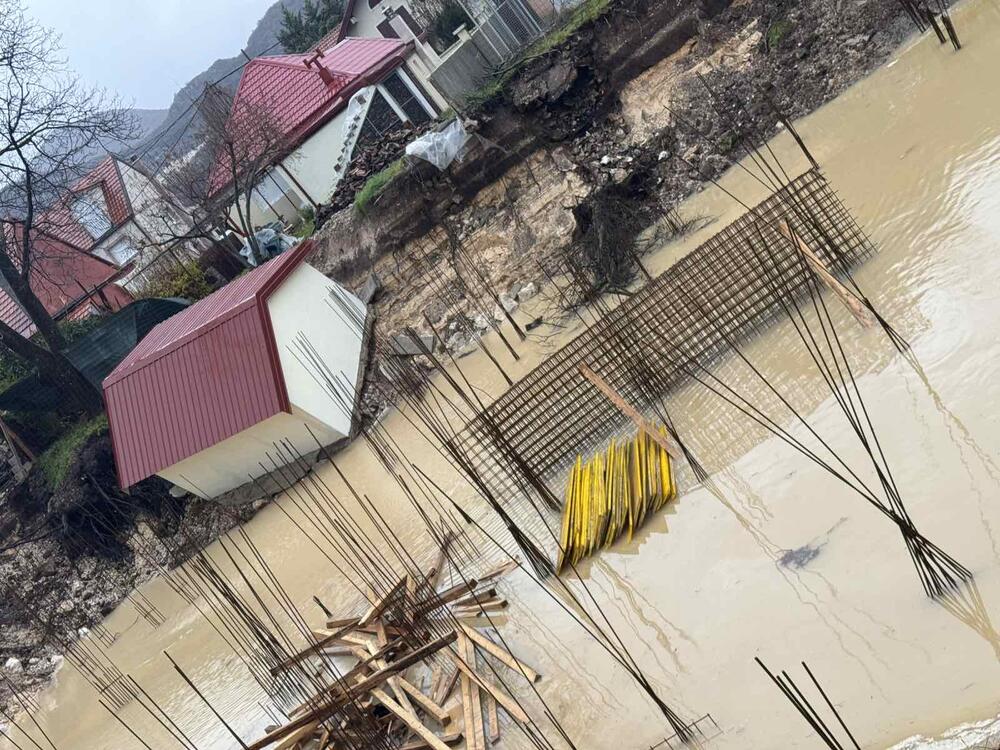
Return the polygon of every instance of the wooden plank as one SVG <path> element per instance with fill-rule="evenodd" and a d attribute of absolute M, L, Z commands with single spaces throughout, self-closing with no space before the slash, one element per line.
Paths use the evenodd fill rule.
<path fill-rule="evenodd" d="M 485 750 L 486 744 L 482 705 L 479 686 L 473 683 L 470 687 L 471 700 L 470 711 L 472 718 L 472 726 L 464 728 L 467 745 L 471 750 Z M 459 632 L 456 646 L 459 653 L 474 670 L 476 662 L 474 647 L 469 639 Z"/>
<path fill-rule="evenodd" d="M 386 595 L 372 605 L 367 612 L 363 615 L 358 624 L 361 626 L 365 626 L 381 615 L 392 602 L 395 597 L 406 585 L 407 576 L 403 576 L 390 590 Z"/>
<path fill-rule="evenodd" d="M 447 702 L 457 683 L 460 672 L 457 668 L 444 676 L 437 692 L 432 695 L 433 699 L 440 705 L 444 706 Z"/>
<path fill-rule="evenodd" d="M 500 738 L 500 733 L 499 718 L 496 699 L 491 695 L 487 693 L 486 698 L 487 715 L 489 726 L 489 730 L 488 739 L 491 744 L 496 744 Z"/>
<path fill-rule="evenodd" d="M 400 746 L 399 750 L 423 750 L 429 746 L 425 740 L 419 738 Z M 460 741 L 464 735 L 460 732 L 452 732 L 438 737 L 441 741 L 447 744 L 454 744 Z"/>
<path fill-rule="evenodd" d="M 443 726 L 447 725 L 452 720 L 449 712 L 420 691 L 417 687 L 403 677 L 397 677 L 398 684 L 413 700 L 416 704 Z"/>
<path fill-rule="evenodd" d="M 399 684 L 399 677 L 392 677 L 387 681 L 400 705 L 416 718 L 416 712 L 409 700 L 405 692 Z M 388 639 L 381 621 L 380 620 L 375 623 L 378 630 L 376 641 L 380 648 L 385 648 L 388 644 Z M 369 644 L 368 649 L 375 659 L 374 664 L 380 668 L 387 666 L 385 661 L 377 657 L 377 650 L 373 644 Z"/>
<path fill-rule="evenodd" d="M 378 687 L 370 691 L 385 707 L 400 719 L 434 750 L 448 750 L 448 746 L 412 714 L 397 703 L 384 691 Z"/>
<path fill-rule="evenodd" d="M 360 621 L 360 617 L 352 617 L 346 618 L 328 620 L 325 628 L 333 630 L 339 629 L 353 623 L 357 623 Z"/>
<path fill-rule="evenodd" d="M 501 564 L 481 575 L 477 579 L 480 585 L 490 583 L 519 568 L 520 564 L 519 559 L 514 559 Z"/>
<path fill-rule="evenodd" d="M 292 667 L 313 655 L 325 647 L 332 644 L 353 629 L 354 625 L 347 625 L 340 629 L 323 638 L 311 646 L 299 652 L 272 668 L 270 672 L 272 676 L 276 676 L 280 673 Z"/>
<path fill-rule="evenodd" d="M 478 582 L 474 579 L 465 583 L 459 584 L 439 593 L 437 593 L 418 603 L 415 607 L 415 614 L 418 616 L 426 614 L 431 611 L 462 597 L 475 590 Z"/>
<path fill-rule="evenodd" d="M 430 680 L 429 694 L 433 700 L 440 690 L 442 681 L 444 676 L 444 670 L 440 664 L 435 664 L 432 668 Z"/>
<path fill-rule="evenodd" d="M 447 655 L 455 664 L 462 673 L 466 675 L 481 688 L 492 695 L 497 701 L 512 718 L 523 723 L 528 723 L 529 719 L 527 715 L 511 697 L 490 683 L 484 680 L 462 659 L 455 652 L 448 650 Z"/>
<path fill-rule="evenodd" d="M 474 719 L 472 713 L 472 691 L 474 686 L 467 675 L 461 674 L 460 680 L 461 692 L 461 700 L 463 712 L 463 733 L 466 739 L 466 750 L 474 750 L 475 746 L 474 741 Z M 455 673 L 459 673 L 457 669 Z"/>
<path fill-rule="evenodd" d="M 356 696 L 366 693 L 386 682 L 388 678 L 427 658 L 438 651 L 455 642 L 458 633 L 451 632 L 419 648 L 394 662 L 384 669 L 379 670 L 355 685 L 346 694 L 335 684 L 324 692 L 332 693 L 331 697 L 305 715 L 274 730 L 247 747 L 246 750 L 262 750 L 279 741 L 298 729 L 316 720 L 322 720 L 329 717 Z"/>
<path fill-rule="evenodd" d="M 829 269 L 823 261 L 809 246 L 790 226 L 787 221 L 781 219 L 778 223 L 779 230 L 783 236 L 792 241 L 796 248 L 816 273 L 824 285 L 828 287 L 841 301 L 864 328 L 869 328 L 875 323 L 870 310 L 866 307 L 859 297 L 841 283 Z"/>
<path fill-rule="evenodd" d="M 466 636 L 476 645 L 488 654 L 494 657 L 514 671 L 526 677 L 529 681 L 536 683 L 541 679 L 541 675 L 501 646 L 495 643 L 474 628 L 463 624 L 462 629 Z"/>
<path fill-rule="evenodd" d="M 602 378 L 585 364 L 581 364 L 577 367 L 581 375 L 589 381 L 621 412 L 632 421 L 639 431 L 644 432 L 673 458 L 677 461 L 682 453 L 669 436 L 661 435 L 654 425 L 646 419 Z"/>
<path fill-rule="evenodd" d="M 452 606 L 476 605 L 476 602 L 497 598 L 497 590 L 494 588 L 486 588 L 455 601 Z"/>
<path fill-rule="evenodd" d="M 293 733 L 276 746 L 275 750 L 288 750 L 296 745 L 300 742 L 312 736 L 318 729 L 321 722 L 316 721 L 301 728 L 297 731 Z"/>

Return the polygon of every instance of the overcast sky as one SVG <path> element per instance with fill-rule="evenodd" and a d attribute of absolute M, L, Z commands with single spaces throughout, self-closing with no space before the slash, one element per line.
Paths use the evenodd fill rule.
<path fill-rule="evenodd" d="M 117 92 L 128 102 L 140 108 L 167 108 L 175 91 L 217 59 L 237 54 L 259 19 L 274 0 L 26 0 L 27 10 L 40 22 L 61 34 L 63 47 L 70 66 L 87 81 Z"/>

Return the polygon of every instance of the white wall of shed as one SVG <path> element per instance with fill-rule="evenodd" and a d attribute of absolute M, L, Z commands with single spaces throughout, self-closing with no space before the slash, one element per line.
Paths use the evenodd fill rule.
<path fill-rule="evenodd" d="M 361 344 L 359 333 L 340 316 L 331 305 L 330 290 L 338 285 L 308 264 L 302 263 L 268 299 L 268 307 L 290 404 L 343 436 L 350 432 L 351 418 L 318 380 L 318 370 L 303 363 L 302 348 L 295 343 L 301 334 L 316 351 L 334 375 L 341 375 L 353 395 L 355 389 L 361 357 Z M 362 316 L 366 306 L 356 297 L 340 287 L 343 296 Z"/>
<path fill-rule="evenodd" d="M 275 455 L 274 443 L 284 440 L 291 442 L 301 454 L 308 455 L 317 449 L 316 441 L 309 432 L 309 428 L 326 445 L 333 443 L 343 437 L 340 433 L 304 414 L 293 409 L 293 413 L 279 413 L 223 441 L 158 472 L 160 477 L 202 498 L 211 499 L 250 482 L 250 476 L 259 477 L 264 473 L 260 465 L 273 469 L 267 454 Z"/>

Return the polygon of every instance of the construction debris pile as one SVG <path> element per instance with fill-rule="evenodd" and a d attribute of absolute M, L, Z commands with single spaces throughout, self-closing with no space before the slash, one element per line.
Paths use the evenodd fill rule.
<path fill-rule="evenodd" d="M 522 725 L 530 722 L 527 713 L 506 687 L 513 678 L 537 682 L 541 676 L 468 621 L 480 614 L 505 607 L 507 602 L 496 593 L 495 582 L 517 566 L 516 562 L 506 563 L 479 577 L 437 591 L 445 556 L 421 581 L 406 575 L 384 596 L 374 601 L 362 616 L 328 620 L 326 628 L 312 631 L 316 643 L 271 669 L 275 678 L 294 669 L 308 669 L 316 681 L 316 693 L 288 713 L 288 721 L 270 728 L 264 737 L 248 746 L 257 750 L 276 744 L 282 748 L 306 748 L 315 739 L 323 749 L 339 736 L 381 738 L 377 747 L 444 749 L 464 739 L 466 748 L 481 750 L 501 738 L 500 710 Z"/>
<path fill-rule="evenodd" d="M 563 511 L 558 572 L 567 560 L 574 565 L 582 558 L 611 545 L 625 532 L 630 541 L 634 532 L 654 513 L 676 498 L 677 489 L 668 451 L 648 434 L 641 431 L 633 440 L 617 443 L 612 439 L 606 451 L 597 454 L 585 463 L 579 455 L 567 482 L 566 500 Z M 665 439 L 668 431 L 661 427 L 660 434 Z"/>

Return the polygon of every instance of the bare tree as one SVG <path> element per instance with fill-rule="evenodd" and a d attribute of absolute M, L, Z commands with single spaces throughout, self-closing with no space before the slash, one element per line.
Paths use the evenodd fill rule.
<path fill-rule="evenodd" d="M 121 103 L 101 90 L 85 86 L 69 72 L 62 57 L 57 36 L 27 16 L 19 0 L 0 0 L 0 223 L 0 283 L 24 311 L 43 341 L 35 343 L 7 324 L 0 321 L 0 344 L 38 368 L 40 374 L 58 387 L 72 405 L 87 413 L 97 413 L 103 408 L 100 393 L 62 354 L 66 341 L 34 289 L 45 266 L 69 261 L 51 254 L 77 252 L 68 244 L 53 241 L 94 218 L 84 215 L 93 205 L 73 192 L 89 161 L 106 147 L 134 137 L 136 128 L 133 116 Z"/>
<path fill-rule="evenodd" d="M 199 105 L 204 153 L 211 154 L 212 164 L 201 192 L 200 203 L 208 214 L 231 205 L 235 207 L 238 223 L 246 236 L 256 263 L 262 261 L 262 253 L 256 238 L 251 217 L 253 196 L 272 168 L 288 155 L 288 142 L 275 116 L 276 107 L 266 100 L 237 97 L 234 101 L 216 86 L 210 84 L 205 87 Z M 200 191 L 188 186 L 187 193 Z M 193 167 L 189 174 L 197 173 Z"/>

